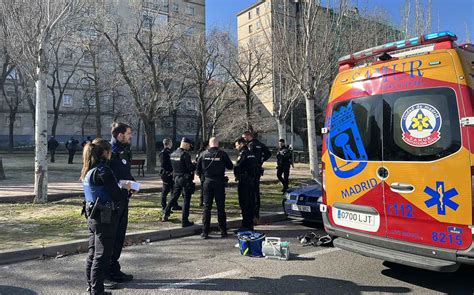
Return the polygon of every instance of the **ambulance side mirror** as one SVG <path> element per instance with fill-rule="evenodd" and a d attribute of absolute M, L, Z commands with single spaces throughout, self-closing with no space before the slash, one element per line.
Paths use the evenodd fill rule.
<path fill-rule="evenodd" d="M 474 126 L 474 117 L 463 117 L 465 118 L 461 118 L 460 122 L 462 127 L 470 126 Z"/>

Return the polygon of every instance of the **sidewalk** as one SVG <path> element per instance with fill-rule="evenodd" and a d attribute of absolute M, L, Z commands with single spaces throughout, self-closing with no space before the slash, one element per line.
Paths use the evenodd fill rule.
<path fill-rule="evenodd" d="M 23 202 L 31 202 L 34 198 L 34 161 L 32 155 L 8 155 L 2 155 L 7 180 L 0 181 L 0 203 Z M 63 198 L 74 197 L 82 193 L 82 184 L 79 180 L 81 165 L 80 155 L 76 155 L 75 164 L 67 165 L 67 155 L 60 154 L 56 156 L 56 163 L 50 163 L 48 169 L 49 178 L 48 193 L 48 200 L 53 201 L 58 200 Z M 160 191 L 162 187 L 162 183 L 158 174 L 152 175 L 145 173 L 146 177 L 140 177 L 136 176 L 136 180 L 141 183 L 141 192 L 153 192 Z M 290 179 L 306 179 L 311 178 L 307 164 L 297 164 L 292 169 L 290 175 Z M 276 162 L 269 162 L 264 165 L 265 171 L 262 182 L 276 182 Z M 227 172 L 231 185 L 236 183 L 232 172 Z M 199 184 L 199 179 L 197 176 L 194 183 Z M 132 170 L 133 175 L 137 174 L 136 168 Z M 141 158 L 145 155 L 138 155 L 134 158 Z"/>

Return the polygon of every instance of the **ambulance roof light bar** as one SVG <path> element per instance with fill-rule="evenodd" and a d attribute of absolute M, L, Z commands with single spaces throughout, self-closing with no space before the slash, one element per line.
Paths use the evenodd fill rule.
<path fill-rule="evenodd" d="M 341 57 L 338 61 L 340 67 L 345 66 L 352 67 L 358 62 L 366 59 L 372 57 L 380 55 L 388 52 L 419 46 L 443 42 L 444 41 L 453 41 L 457 40 L 457 36 L 453 33 L 449 31 L 442 31 L 442 32 L 426 34 L 422 35 L 421 36 L 389 43 L 364 50 L 351 54 Z"/>

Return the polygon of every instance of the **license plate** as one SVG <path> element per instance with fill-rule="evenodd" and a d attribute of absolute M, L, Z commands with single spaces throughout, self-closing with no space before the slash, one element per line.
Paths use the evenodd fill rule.
<path fill-rule="evenodd" d="M 307 212 L 311 212 L 311 208 L 310 206 L 306 206 L 300 205 L 292 204 L 292 210 L 297 211 Z"/>
<path fill-rule="evenodd" d="M 342 210 L 343 209 L 337 209 L 337 214 L 336 218 L 341 221 L 345 223 L 359 224 L 362 225 L 374 225 L 375 223 L 375 215 L 362 213 L 358 212 Z"/>

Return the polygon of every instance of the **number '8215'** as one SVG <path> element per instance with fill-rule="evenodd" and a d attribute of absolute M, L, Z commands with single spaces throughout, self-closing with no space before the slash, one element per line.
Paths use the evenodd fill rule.
<path fill-rule="evenodd" d="M 455 244 L 459 246 L 461 246 L 463 242 L 462 241 L 462 236 L 460 235 L 449 234 L 442 232 L 432 232 L 432 239 L 435 243 L 436 242 L 444 244 L 451 244 L 451 245 Z"/>

